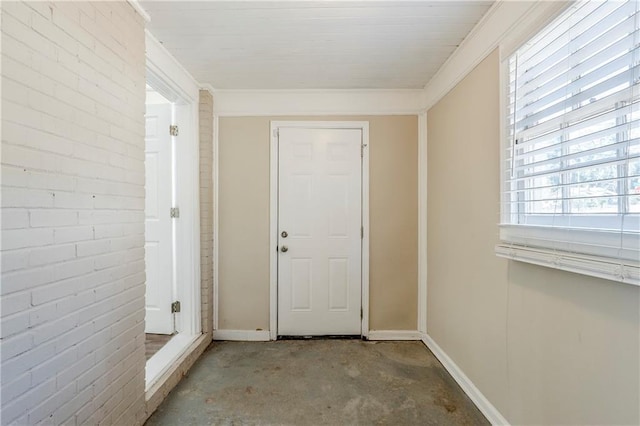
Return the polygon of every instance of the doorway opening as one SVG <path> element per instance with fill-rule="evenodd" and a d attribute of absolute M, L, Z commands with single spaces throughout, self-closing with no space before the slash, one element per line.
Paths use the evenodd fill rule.
<path fill-rule="evenodd" d="M 368 166 L 368 122 L 271 122 L 271 247 L 271 298 L 270 339 L 276 339 L 280 336 L 305 336 L 344 335 L 368 337 L 368 273 L 369 269 Z"/>
<path fill-rule="evenodd" d="M 197 100 L 183 98 L 162 81 L 151 78 L 146 88 L 145 135 L 145 267 L 146 275 L 145 298 L 145 314 L 146 390 L 150 389 L 189 347 L 201 333 L 200 314 L 199 246 L 193 247 L 193 241 L 199 242 L 199 229 L 195 224 L 199 223 L 197 194 L 199 190 L 198 182 L 191 176 L 197 168 L 198 157 L 192 154 L 198 145 L 197 135 Z"/>
<path fill-rule="evenodd" d="M 175 126 L 175 115 L 173 103 L 147 85 L 146 90 L 145 135 L 145 269 L 146 273 L 145 316 L 145 349 L 147 360 L 158 352 L 171 340 L 176 331 L 176 313 L 171 310 L 172 303 L 177 296 L 175 276 L 175 231 L 173 215 L 168 214 L 175 204 L 175 151 L 176 135 L 172 135 L 171 129 Z"/>

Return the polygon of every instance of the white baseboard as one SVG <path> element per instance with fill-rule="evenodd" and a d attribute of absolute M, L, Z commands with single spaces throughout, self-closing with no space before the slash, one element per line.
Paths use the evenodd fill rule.
<path fill-rule="evenodd" d="M 410 341 L 414 340 L 419 341 L 422 337 L 420 332 L 411 330 L 370 330 L 368 334 L 368 340 L 385 341 L 383 340 L 394 341 L 405 341 L 409 340 Z"/>
<path fill-rule="evenodd" d="M 270 341 L 270 334 L 268 330 L 213 330 L 213 340 L 220 341 L 220 340 L 235 341 Z"/>
<path fill-rule="evenodd" d="M 422 334 L 422 341 L 431 351 L 441 363 L 467 395 L 492 425 L 509 425 L 508 421 L 502 415 L 497 409 L 482 393 L 455 363 L 431 337 L 427 334 Z"/>

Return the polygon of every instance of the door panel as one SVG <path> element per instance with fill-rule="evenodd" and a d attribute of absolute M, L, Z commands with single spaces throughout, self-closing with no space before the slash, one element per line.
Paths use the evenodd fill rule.
<path fill-rule="evenodd" d="M 312 259 L 308 258 L 294 258 L 291 262 L 291 311 L 310 311 L 312 305 L 311 301 L 312 293 L 312 282 L 313 278 L 312 269 Z"/>
<path fill-rule="evenodd" d="M 343 311 L 348 309 L 349 305 L 349 287 L 348 289 L 349 280 L 348 273 L 349 267 L 347 258 L 333 258 L 329 260 L 329 311 Z"/>
<path fill-rule="evenodd" d="M 349 129 L 322 129 L 280 128 L 279 135 L 278 245 L 280 249 L 278 257 L 278 335 L 361 335 L 361 329 L 361 174 L 361 130 Z M 281 251 L 284 245 L 288 251 Z M 289 235 L 283 237 L 283 231 Z"/>
<path fill-rule="evenodd" d="M 171 311 L 173 270 L 173 253 L 172 224 L 170 214 L 172 199 L 172 162 L 171 137 L 169 133 L 169 127 L 171 123 L 171 104 L 147 105 L 146 115 L 145 158 L 145 231 L 146 302 L 145 333 L 172 334 L 174 330 Z"/>

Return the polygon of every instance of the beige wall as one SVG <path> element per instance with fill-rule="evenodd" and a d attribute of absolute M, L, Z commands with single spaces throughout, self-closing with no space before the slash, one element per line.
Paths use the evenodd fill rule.
<path fill-rule="evenodd" d="M 219 305 L 219 328 L 242 330 L 269 329 L 269 129 L 271 120 L 345 120 L 368 121 L 370 126 L 370 330 L 416 330 L 417 316 L 417 116 L 358 116 L 332 117 L 224 117 L 219 120 Z"/>
<path fill-rule="evenodd" d="M 428 333 L 512 424 L 640 424 L 640 288 L 632 286 L 498 258 L 494 255 L 494 245 L 498 242 L 499 200 L 499 56 L 494 51 L 428 113 Z"/>

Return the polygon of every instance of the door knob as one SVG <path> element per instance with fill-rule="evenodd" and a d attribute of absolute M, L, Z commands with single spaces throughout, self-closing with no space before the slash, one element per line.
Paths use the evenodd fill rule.
<path fill-rule="evenodd" d="M 286 231 L 282 231 L 281 236 L 283 237 L 281 238 L 286 238 L 288 237 L 288 233 Z"/>
<path fill-rule="evenodd" d="M 288 247 L 287 246 L 283 246 L 282 245 L 281 250 L 283 253 L 288 251 Z"/>

